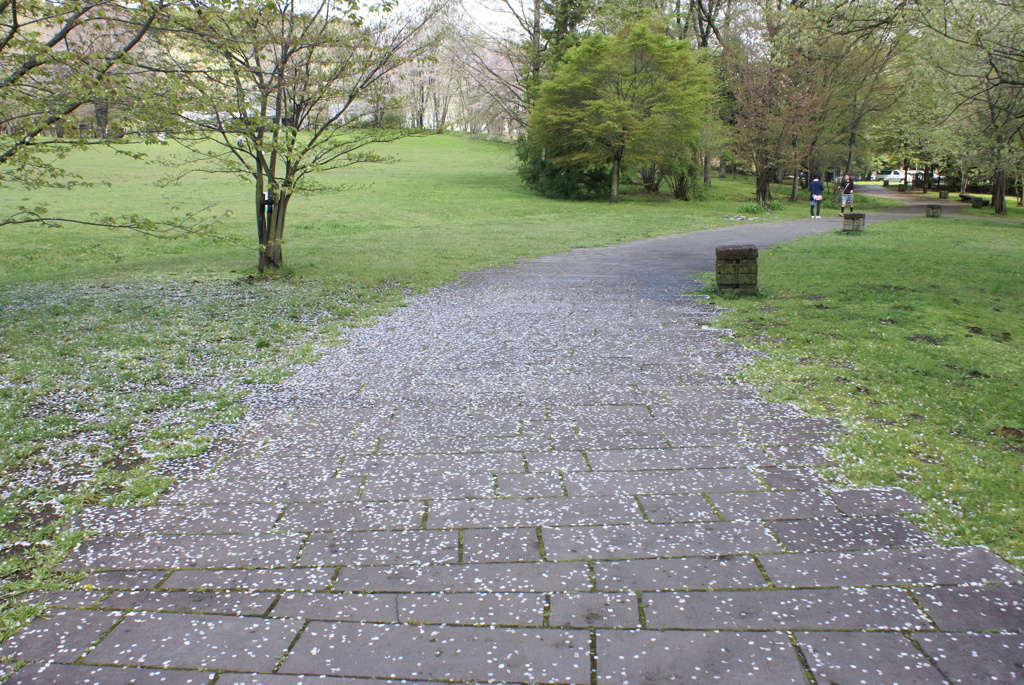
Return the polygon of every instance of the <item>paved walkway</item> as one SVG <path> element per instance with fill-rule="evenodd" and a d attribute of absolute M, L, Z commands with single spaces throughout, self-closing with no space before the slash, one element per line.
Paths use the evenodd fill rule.
<path fill-rule="evenodd" d="M 1016 683 L 1024 679 L 1024 588 L 1018 571 L 981 547 L 943 548 L 903 516 L 921 506 L 901 490 L 834 491 L 814 472 L 836 427 L 724 380 L 754 356 L 708 325 L 715 312 L 687 274 L 711 270 L 714 245 L 753 241 L 762 246 L 840 225 L 831 217 L 686 234 L 558 255 L 469 275 L 458 283 L 416 298 L 282 385 L 258 388 L 247 421 L 231 427 L 203 458 L 178 466 L 179 482 L 154 506 L 88 510 L 78 523 L 99 533 L 72 554 L 64 566 L 90 572 L 77 590 L 46 597 L 53 609 L 1 647 L 3 654 L 30 662 L 6 683 L 213 683 L 220 685 L 368 684 L 372 682 L 633 683 Z"/>

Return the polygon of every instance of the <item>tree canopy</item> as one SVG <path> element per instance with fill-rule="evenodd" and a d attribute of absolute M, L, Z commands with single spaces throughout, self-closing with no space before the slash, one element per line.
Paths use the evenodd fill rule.
<path fill-rule="evenodd" d="M 709 73 L 686 44 L 673 40 L 642 22 L 625 26 L 613 35 L 595 34 L 567 52 L 564 61 L 544 85 L 530 118 L 531 135 L 555 165 L 572 168 L 585 168 L 603 164 L 611 164 L 611 202 L 618 201 L 621 166 L 626 159 L 635 164 L 671 164 L 680 148 L 699 135 L 699 118 L 710 91 Z"/>

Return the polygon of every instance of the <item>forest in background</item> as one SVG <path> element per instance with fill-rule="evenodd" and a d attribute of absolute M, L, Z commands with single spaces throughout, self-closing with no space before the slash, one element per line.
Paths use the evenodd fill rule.
<path fill-rule="evenodd" d="M 712 184 L 713 171 L 750 174 L 756 202 L 767 208 L 774 202 L 772 184 L 788 179 L 791 202 L 814 173 L 829 181 L 847 173 L 863 179 L 882 169 L 915 170 L 926 191 L 930 185 L 990 194 L 994 214 L 1007 214 L 1007 195 L 1024 188 L 1024 6 L 1020 0 L 925 0 L 918 2 L 839 0 L 484 0 L 498 23 L 478 21 L 482 7 L 446 3 L 407 8 L 392 0 L 369 4 L 356 0 L 177 0 L 0 1 L 0 186 L 61 190 L 107 181 L 78 176 L 61 164 L 70 151 L 101 143 L 135 158 L 146 154 L 140 143 L 178 142 L 190 152 L 168 170 L 168 186 L 193 173 L 229 175 L 252 182 L 251 216 L 259 244 L 259 272 L 280 269 L 289 206 L 300 196 L 345 189 L 323 182 L 325 172 L 389 160 L 385 144 L 406 136 L 453 129 L 516 142 L 520 177 L 546 197 L 617 200 L 620 176 L 635 179 L 654 195 L 666 187 L 680 200 L 701 199 Z M 127 215 L 52 216 L 45 203 L 5 208 L 0 225 L 81 223 L 151 232 L 204 232 L 217 224 L 216 208 L 182 204 L 176 217 L 156 220 L 141 211 Z"/>

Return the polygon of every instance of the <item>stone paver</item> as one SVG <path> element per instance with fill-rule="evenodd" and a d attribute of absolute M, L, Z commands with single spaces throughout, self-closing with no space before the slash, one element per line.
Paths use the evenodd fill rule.
<path fill-rule="evenodd" d="M 329 588 L 335 573 L 335 569 L 320 567 L 306 568 L 262 569 L 226 569 L 180 570 L 172 572 L 160 586 L 164 590 L 175 589 L 220 590 L 226 591 L 237 590 L 266 591 L 274 590 L 301 591 L 315 591 Z"/>
<path fill-rule="evenodd" d="M 552 595 L 549 621 L 551 626 L 571 627 L 640 628 L 637 596 L 631 593 L 560 593 Z"/>
<path fill-rule="evenodd" d="M 141 612 L 129 615 L 110 632 L 96 649 L 86 657 L 85 663 L 191 669 L 270 670 L 298 634 L 303 622 L 295 619 L 268 619 L 264 618 Z"/>
<path fill-rule="evenodd" d="M 894 547 L 929 546 L 934 545 L 934 540 L 915 525 L 900 517 L 888 516 L 866 516 L 862 517 L 831 517 L 769 522 L 768 526 L 788 549 L 795 552 L 835 550 L 858 550 Z"/>
<path fill-rule="evenodd" d="M 857 589 L 818 589 L 802 591 L 784 590 L 759 590 L 716 592 L 644 593 L 645 614 L 648 628 L 712 629 L 735 630 L 779 629 L 859 630 L 918 630 L 930 628 L 931 624 L 904 590 L 884 588 Z"/>
<path fill-rule="evenodd" d="M 1024 632 L 1024 585 L 1009 586 L 955 587 L 916 589 L 912 592 L 941 631 L 989 631 L 996 630 Z"/>
<path fill-rule="evenodd" d="M 799 632 L 794 635 L 807 660 L 810 669 L 819 685 L 829 685 L 833 683 L 889 683 L 899 685 L 943 685 L 947 682 L 940 671 L 903 635 L 890 633 L 838 632 Z"/>
<path fill-rule="evenodd" d="M 919 643 L 922 650 L 936 665 L 950 681 L 959 685 L 975 685 L 983 683 L 1017 683 L 1024 679 L 1024 635 L 1016 634 L 936 633 L 930 634 L 916 633 L 911 636 Z"/>
<path fill-rule="evenodd" d="M 907 518 L 924 506 L 900 488 L 835 491 L 814 467 L 829 463 L 832 423 L 762 399 L 726 377 L 756 356 L 708 325 L 716 313 L 689 274 L 711 270 L 715 245 L 751 242 L 763 247 L 804 234 L 836 229 L 836 218 L 719 229 L 544 257 L 478 273 L 410 301 L 278 385 L 255 385 L 245 421 L 221 428 L 206 455 L 160 466 L 179 480 L 152 506 L 90 508 L 76 522 L 96 532 L 66 559 L 62 568 L 87 572 L 76 588 L 30 596 L 50 609 L 0 646 L 0 655 L 29 662 L 4 682 L 69 684 L 364 685 L 387 682 L 624 683 L 882 684 L 1024 682 L 1024 589 L 1020 572 L 984 548 L 943 548 Z"/>
<path fill-rule="evenodd" d="M 281 667 L 279 672 L 387 678 L 415 678 L 431 680 L 443 680 L 455 677 L 486 682 L 584 682 L 589 679 L 589 632 L 580 630 L 491 628 L 487 627 L 393 625 L 366 625 L 314 621 L 310 623 Z"/>
<path fill-rule="evenodd" d="M 121 612 L 66 609 L 52 610 L 46 615 L 36 619 L 20 632 L 0 645 L 0 656 L 23 661 L 53 661 L 59 663 L 72 663 L 86 654 L 92 644 L 97 641 L 123 617 Z"/>
<path fill-rule="evenodd" d="M 209 683 L 213 680 L 216 674 L 193 671 L 180 671 L 127 667 L 53 664 L 28 664 L 6 681 L 4 685 L 140 685 L 152 683 L 163 685 L 199 685 Z"/>
<path fill-rule="evenodd" d="M 292 566 L 302 544 L 302 535 L 234 534 L 230 535 L 151 535 L 101 536 L 78 548 L 63 562 L 62 567 L 68 569 L 98 570 L 102 569 L 119 570 L 167 569 L 184 568 L 251 568 Z"/>
<path fill-rule="evenodd" d="M 333 589 L 339 592 L 494 592 L 504 593 L 518 591 L 531 592 L 585 591 L 592 589 L 587 565 L 581 562 L 539 563 L 469 563 L 442 565 L 357 567 L 339 569 Z"/>
<path fill-rule="evenodd" d="M 759 558 L 769 577 L 780 586 L 793 587 L 896 585 L 946 585 L 976 583 L 1020 583 L 1022 573 L 987 550 L 980 548 L 924 549 L 904 549 L 839 552 L 796 553 L 780 555 L 764 555 Z"/>
<path fill-rule="evenodd" d="M 796 651 L 785 634 L 776 632 L 744 633 L 717 631 L 621 631 L 599 630 L 597 634 L 597 683 L 604 685 L 628 685 L 634 683 L 688 683 L 699 684 L 719 682 L 743 684 L 804 685 L 807 681 Z"/>
<path fill-rule="evenodd" d="M 114 591 L 99 604 L 100 608 L 128 610 L 160 611 L 261 616 L 266 613 L 277 596 L 267 593 L 180 591 Z"/>
<path fill-rule="evenodd" d="M 753 557 L 725 555 L 713 557 L 690 557 L 670 559 L 649 559 L 600 562 L 593 563 L 597 591 L 647 591 L 670 590 L 755 588 L 767 586 L 767 582 Z"/>

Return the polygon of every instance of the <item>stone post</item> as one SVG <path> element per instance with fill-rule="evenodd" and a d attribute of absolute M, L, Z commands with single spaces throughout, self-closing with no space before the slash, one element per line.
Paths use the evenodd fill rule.
<path fill-rule="evenodd" d="M 897 187 L 897 191 L 902 193 L 907 192 L 908 188 L 907 184 L 903 183 L 900 183 Z"/>
<path fill-rule="evenodd" d="M 757 295 L 757 266 L 758 248 L 753 245 L 726 245 L 716 247 L 716 294 L 730 293 L 740 295 Z"/>
<path fill-rule="evenodd" d="M 973 196 L 971 198 L 971 204 L 972 208 L 983 208 L 985 205 L 985 198 L 981 197 Z"/>
<path fill-rule="evenodd" d="M 939 193 L 939 199 L 943 200 L 948 199 L 949 195 L 949 191 L 947 190 L 940 190 Z"/>
<path fill-rule="evenodd" d="M 926 216 L 930 218 L 941 218 L 942 214 L 942 206 L 938 204 L 927 204 L 926 207 Z"/>
<path fill-rule="evenodd" d="M 843 215 L 843 219 L 842 232 L 846 233 L 853 232 L 863 231 L 865 226 L 865 214 L 851 212 Z"/>

